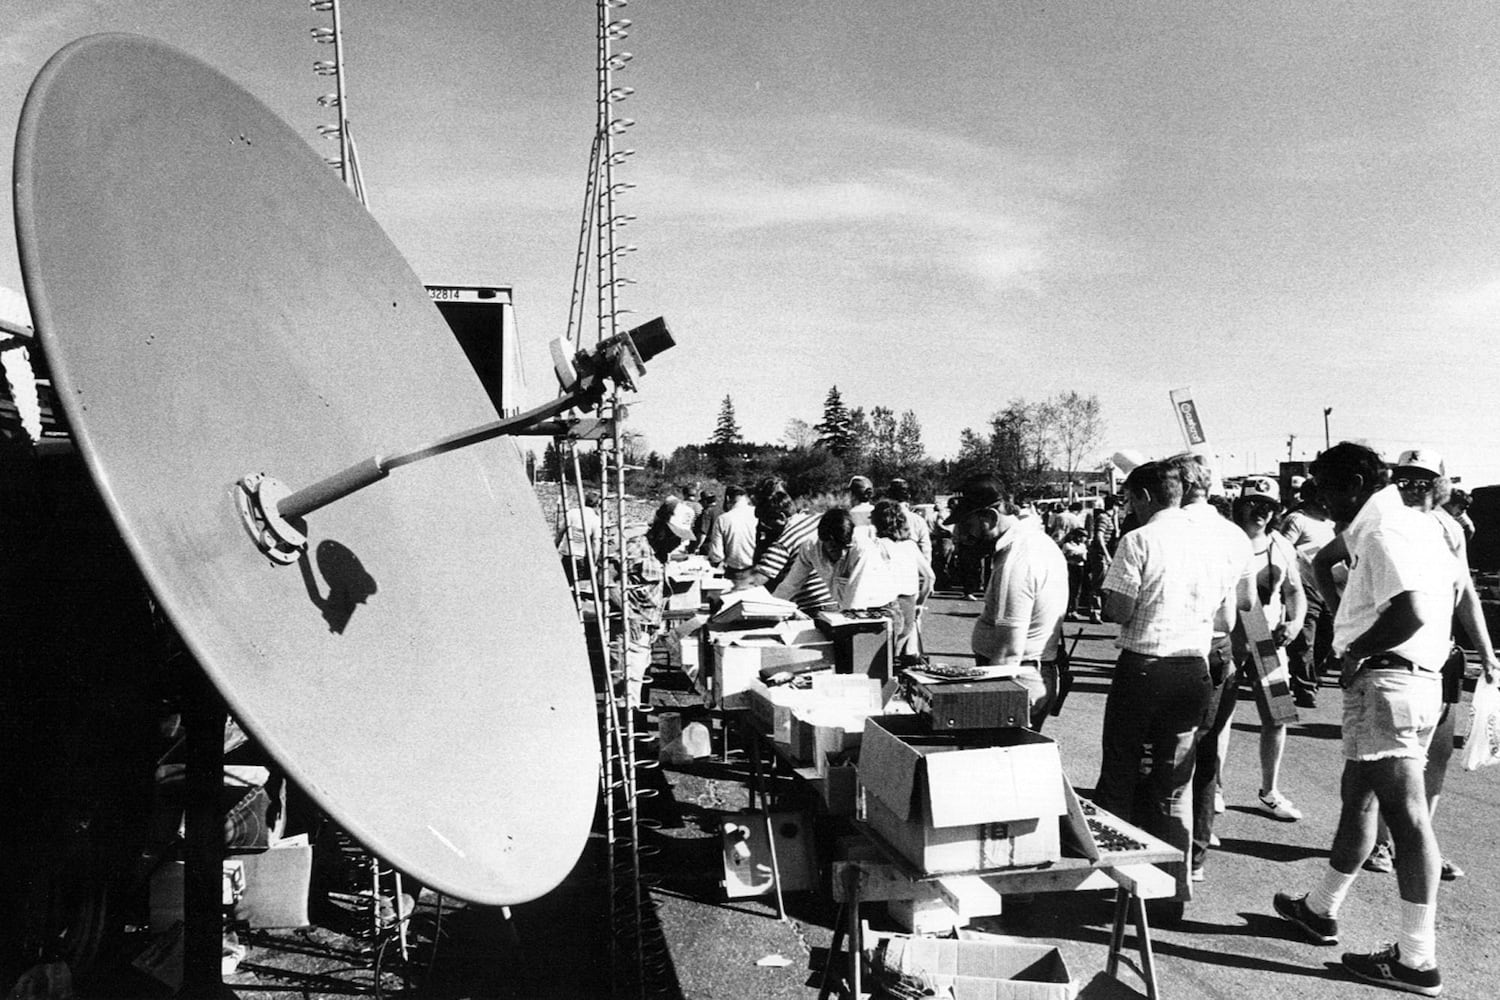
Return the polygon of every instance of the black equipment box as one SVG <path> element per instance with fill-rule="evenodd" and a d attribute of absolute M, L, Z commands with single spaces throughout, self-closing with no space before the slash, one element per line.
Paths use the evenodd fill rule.
<path fill-rule="evenodd" d="M 946 731 L 1027 727 L 1030 723 L 1030 701 L 1028 691 L 1014 679 L 1003 678 L 993 680 L 929 682 L 909 680 L 908 697 L 912 705 L 933 731 Z"/>
<path fill-rule="evenodd" d="M 873 676 L 884 682 L 892 677 L 893 643 L 891 620 L 880 612 L 862 611 L 846 612 L 824 612 L 819 614 L 816 620 L 819 630 L 833 639 L 836 673 Z"/>

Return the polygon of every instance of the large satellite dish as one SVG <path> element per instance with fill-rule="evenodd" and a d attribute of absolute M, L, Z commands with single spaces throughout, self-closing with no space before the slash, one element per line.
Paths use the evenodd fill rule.
<path fill-rule="evenodd" d="M 382 231 L 310 147 L 262 104 L 216 70 L 161 43 L 129 35 L 97 35 L 69 44 L 44 66 L 25 101 L 15 152 L 15 210 L 25 285 L 54 384 L 95 482 L 150 586 L 235 716 L 328 812 L 367 847 L 434 888 L 477 903 L 521 903 L 551 890 L 577 862 L 596 808 L 599 757 L 592 678 L 574 607 L 514 446 L 498 441 L 443 455 L 308 515 L 306 551 L 279 564 L 252 541 L 236 503 L 241 479 L 263 473 L 297 488 L 390 446 L 431 439 L 496 417 L 487 397 L 419 281 Z"/>

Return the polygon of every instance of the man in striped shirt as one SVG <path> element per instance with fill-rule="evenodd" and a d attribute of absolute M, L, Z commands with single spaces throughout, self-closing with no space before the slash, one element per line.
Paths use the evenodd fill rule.
<path fill-rule="evenodd" d="M 756 514 L 760 521 L 763 544 L 759 545 L 755 564 L 736 583 L 735 589 L 763 586 L 772 591 L 785 577 L 793 557 L 801 545 L 817 538 L 819 515 L 811 512 L 796 513 L 791 497 L 779 481 L 772 481 L 761 485 L 757 492 Z M 819 574 L 809 574 L 803 585 L 792 598 L 804 612 L 814 616 L 818 611 L 834 607 L 833 597 Z"/>

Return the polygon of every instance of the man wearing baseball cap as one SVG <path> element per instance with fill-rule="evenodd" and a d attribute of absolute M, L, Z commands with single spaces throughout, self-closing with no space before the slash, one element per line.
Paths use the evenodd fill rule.
<path fill-rule="evenodd" d="M 1439 506 L 1450 486 L 1442 457 L 1428 448 L 1404 451 L 1392 471 L 1392 479 L 1407 507 L 1425 512 L 1437 521 L 1448 547 L 1457 560 L 1462 591 L 1454 615 L 1457 624 L 1461 624 L 1481 658 L 1487 680 L 1494 677 L 1497 665 L 1479 599 L 1468 570 L 1467 543 L 1461 526 Z M 1429 816 L 1433 815 L 1445 783 L 1446 773 L 1454 748 L 1454 732 L 1467 660 L 1463 650 L 1455 644 L 1442 668 L 1443 709 L 1426 750 L 1423 779 Z M 1394 867 L 1394 850 L 1385 822 L 1378 824 L 1376 847 L 1364 864 L 1366 870 L 1389 873 Z M 1445 882 L 1464 877 L 1463 869 L 1445 857 L 1440 857 L 1440 877 Z"/>
<path fill-rule="evenodd" d="M 1331 517 L 1349 525 L 1319 556 L 1319 565 L 1339 547 L 1348 551 L 1350 570 L 1342 596 L 1324 591 L 1331 605 L 1336 603 L 1333 649 L 1342 662 L 1344 770 L 1341 781 L 1341 812 L 1327 867 L 1318 883 L 1305 895 L 1275 894 L 1273 909 L 1318 945 L 1338 943 L 1338 913 L 1374 843 L 1376 808 L 1392 830 L 1401 898 L 1399 941 L 1371 953 L 1344 953 L 1341 963 L 1358 979 L 1426 996 L 1438 996 L 1443 988 L 1436 960 L 1436 904 L 1440 857 L 1424 798 L 1423 770 L 1427 747 L 1442 711 L 1441 670 L 1449 652 L 1452 615 L 1460 584 L 1458 566 L 1435 520 L 1406 505 L 1398 487 L 1389 485 L 1382 459 L 1368 447 L 1344 441 L 1318 455 L 1311 470 Z"/>

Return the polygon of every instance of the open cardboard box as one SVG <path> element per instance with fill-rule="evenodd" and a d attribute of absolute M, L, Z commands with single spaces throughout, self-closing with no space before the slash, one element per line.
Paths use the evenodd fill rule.
<path fill-rule="evenodd" d="M 962 872 L 1045 864 L 1060 858 L 1059 817 L 1067 812 L 1060 761 L 1054 741 L 1027 729 L 1007 729 L 953 733 L 931 733 L 917 716 L 884 716 L 866 720 L 858 768 L 865 820 L 877 836 L 922 871 L 930 873 Z"/>
<path fill-rule="evenodd" d="M 820 662 L 833 666 L 833 645 L 806 622 L 787 621 L 777 626 L 733 631 L 710 632 L 711 680 L 712 703 L 714 707 L 731 709 L 750 707 L 748 691 L 754 681 L 760 680 L 763 668 L 781 666 L 803 671 Z"/>
<path fill-rule="evenodd" d="M 898 978 L 933 985 L 940 996 L 950 995 L 957 1000 L 1072 1000 L 1077 992 L 1061 952 L 1054 946 L 999 936 L 988 936 L 984 939 L 944 940 L 903 935 L 867 935 L 865 939 L 873 977 L 884 983 Z"/>

